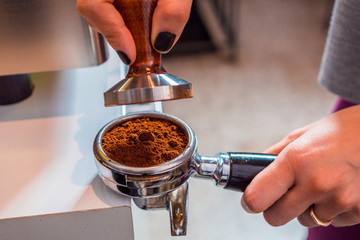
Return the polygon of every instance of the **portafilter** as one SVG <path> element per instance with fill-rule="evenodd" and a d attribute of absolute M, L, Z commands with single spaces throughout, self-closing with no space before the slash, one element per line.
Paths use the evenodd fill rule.
<path fill-rule="evenodd" d="M 100 130 L 95 139 L 93 148 L 99 175 L 105 184 L 116 192 L 132 197 L 136 205 L 143 209 L 168 209 L 170 214 L 171 230 L 171 235 L 186 235 L 188 191 L 188 180 L 191 176 L 204 178 L 213 179 L 216 185 L 228 189 L 243 191 L 255 176 L 272 162 L 276 159 L 276 155 L 256 153 L 242 153 L 237 152 L 219 153 L 214 156 L 202 156 L 197 153 L 197 140 L 193 131 L 185 122 L 178 118 L 168 114 L 157 112 L 139 112 L 130 114 L 120 118 L 115 119 L 107 124 Z M 121 164 L 108 157 L 103 150 L 101 145 L 104 134 L 127 121 L 144 117 L 152 119 L 160 119 L 169 121 L 179 127 L 186 135 L 188 139 L 188 143 L 186 148 L 180 155 L 168 162 L 162 164 L 149 167 L 134 167 Z"/>

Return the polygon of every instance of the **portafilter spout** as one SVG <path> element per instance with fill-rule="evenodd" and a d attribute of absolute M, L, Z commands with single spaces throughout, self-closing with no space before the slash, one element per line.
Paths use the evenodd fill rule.
<path fill-rule="evenodd" d="M 181 79 L 166 72 L 161 63 L 161 54 L 154 49 L 151 44 L 151 35 L 152 17 L 158 0 L 114 0 L 114 6 L 122 16 L 135 41 L 137 55 L 134 63 L 129 68 L 126 78 L 121 81 L 104 93 L 105 106 L 112 106 L 132 104 L 138 104 L 150 102 L 162 101 L 186 98 L 190 98 L 193 96 L 191 83 Z"/>
<path fill-rule="evenodd" d="M 133 198 L 134 203 L 141 209 L 146 210 L 156 210 L 167 209 L 169 213 L 170 220 L 171 236 L 182 236 L 186 235 L 187 230 L 188 208 L 188 180 L 178 188 L 172 191 L 161 196 L 156 197 L 144 198 Z"/>

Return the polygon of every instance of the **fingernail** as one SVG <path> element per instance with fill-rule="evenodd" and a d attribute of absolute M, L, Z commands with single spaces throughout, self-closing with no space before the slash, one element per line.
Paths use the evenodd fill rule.
<path fill-rule="evenodd" d="M 119 57 L 122 61 L 124 64 L 128 65 L 132 62 L 131 61 L 127 55 L 123 52 L 121 51 L 116 51 Z"/>
<path fill-rule="evenodd" d="M 242 197 L 241 200 L 241 205 L 244 210 L 248 213 L 254 214 L 252 213 L 255 213 L 251 211 L 245 203 Z"/>
<path fill-rule="evenodd" d="M 172 47 L 176 37 L 176 35 L 172 33 L 168 32 L 160 32 L 156 38 L 154 45 L 155 49 L 161 52 L 168 52 L 171 48 Z"/>

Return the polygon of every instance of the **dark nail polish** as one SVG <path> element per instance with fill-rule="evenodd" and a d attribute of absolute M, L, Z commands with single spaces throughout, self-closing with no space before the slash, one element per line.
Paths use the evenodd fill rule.
<path fill-rule="evenodd" d="M 161 52 L 166 52 L 170 50 L 173 45 L 174 41 L 175 41 L 176 35 L 172 33 L 168 32 L 163 32 L 159 33 L 155 41 L 154 45 L 155 49 Z"/>
<path fill-rule="evenodd" d="M 132 62 L 131 61 L 127 55 L 123 52 L 121 51 L 116 51 L 119 57 L 122 61 L 124 64 L 128 65 Z"/>

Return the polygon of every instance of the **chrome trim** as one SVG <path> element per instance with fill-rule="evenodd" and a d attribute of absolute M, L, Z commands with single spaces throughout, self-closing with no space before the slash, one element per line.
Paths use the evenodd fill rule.
<path fill-rule="evenodd" d="M 61 1 L 55 0 L 0 0 L 0 75 L 10 75 L 26 73 L 50 71 L 92 66 L 101 64 L 108 59 L 107 49 L 104 38 L 100 34 L 89 28 L 87 22 L 76 12 L 76 0 Z"/>
<path fill-rule="evenodd" d="M 160 101 L 172 100 L 176 99 L 189 98 L 193 97 L 192 87 L 191 83 L 188 82 L 170 74 L 157 74 L 154 73 L 146 75 L 138 75 L 128 78 L 122 80 L 104 93 L 105 107 L 132 104 L 136 104 Z"/>
<path fill-rule="evenodd" d="M 214 156 L 199 156 L 197 155 L 194 159 L 193 163 L 192 163 L 196 172 L 197 173 L 192 176 L 200 178 L 209 178 L 213 179 L 216 185 L 224 187 L 226 184 L 229 177 L 230 171 L 230 159 L 227 153 L 219 153 Z"/>

